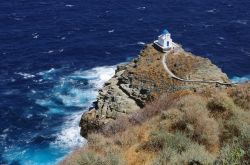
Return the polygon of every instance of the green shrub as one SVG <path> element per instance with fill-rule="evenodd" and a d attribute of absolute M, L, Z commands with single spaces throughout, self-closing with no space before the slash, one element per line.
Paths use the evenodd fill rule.
<path fill-rule="evenodd" d="M 236 104 L 243 108 L 244 109 L 248 111 L 250 111 L 250 83 L 246 83 L 246 84 L 239 85 L 231 90 L 230 95 L 233 99 L 235 103 Z"/>
<path fill-rule="evenodd" d="M 179 106 L 180 110 L 184 113 L 182 121 L 179 121 L 175 127 L 176 129 L 181 128 L 178 130 L 185 130 L 187 134 L 191 136 L 193 140 L 205 145 L 211 150 L 215 150 L 219 144 L 219 126 L 215 119 L 209 117 L 209 113 L 206 106 L 206 102 L 204 98 L 203 98 L 199 96 L 191 95 L 183 98 L 179 103 Z"/>
<path fill-rule="evenodd" d="M 205 150 L 207 149 L 203 148 L 205 147 L 195 143 L 184 134 L 180 132 L 176 132 L 175 134 L 161 133 L 156 134 L 153 136 L 157 136 L 164 141 L 164 146 L 159 153 L 159 155 L 157 159 L 153 162 L 153 165 L 157 165 L 176 164 L 211 164 L 215 161 L 215 157 Z"/>
<path fill-rule="evenodd" d="M 208 103 L 207 106 L 210 111 L 210 112 L 214 113 L 215 112 L 219 112 L 221 113 L 227 111 L 232 113 L 233 109 L 235 109 L 235 106 L 233 100 L 224 93 L 216 93 L 213 97 Z"/>
<path fill-rule="evenodd" d="M 234 142 L 230 144 L 227 144 L 221 149 L 219 158 L 219 162 L 224 165 L 240 165 L 244 163 L 244 158 L 245 152 L 243 148 L 242 147 L 239 142 Z"/>
<path fill-rule="evenodd" d="M 215 156 L 214 156 L 205 149 L 205 147 L 200 145 L 196 143 L 192 143 L 194 144 L 190 145 L 188 149 L 180 154 L 173 155 L 170 160 L 169 164 L 183 164 L 198 165 L 202 165 L 200 164 L 207 165 L 211 165 L 213 164 L 215 160 Z"/>
<path fill-rule="evenodd" d="M 124 164 L 119 156 L 115 155 L 110 153 L 103 158 L 104 157 L 101 157 L 94 153 L 84 153 L 78 161 L 78 165 L 122 165 Z"/>
<path fill-rule="evenodd" d="M 178 153 L 185 151 L 192 142 L 191 139 L 187 138 L 184 134 L 180 132 L 176 132 L 175 134 L 168 133 L 163 130 L 160 130 L 160 131 L 153 133 L 152 134 L 150 140 L 142 144 L 140 147 L 142 149 L 150 151 L 160 151 L 167 147 L 170 148 Z"/>
<path fill-rule="evenodd" d="M 77 162 L 78 162 L 78 165 L 103 165 L 103 163 L 101 159 L 97 154 L 93 153 L 87 153 L 83 154 Z"/>

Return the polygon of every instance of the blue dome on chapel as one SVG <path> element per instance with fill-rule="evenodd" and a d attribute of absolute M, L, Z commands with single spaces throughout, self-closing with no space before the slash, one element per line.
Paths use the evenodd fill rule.
<path fill-rule="evenodd" d="M 166 29 L 164 29 L 163 32 L 163 34 L 169 34 L 169 31 Z"/>

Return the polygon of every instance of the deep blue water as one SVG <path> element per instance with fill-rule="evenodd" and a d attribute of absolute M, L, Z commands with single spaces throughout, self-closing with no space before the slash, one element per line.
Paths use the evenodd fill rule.
<path fill-rule="evenodd" d="M 0 2 L 0 125 L 0 164 L 35 164 L 39 165 L 50 164 L 55 164 L 63 158 L 69 152 L 85 143 L 84 139 L 80 137 L 78 124 L 81 113 L 89 107 L 95 98 L 97 91 L 107 79 L 113 75 L 116 64 L 127 61 L 132 58 L 137 56 L 144 43 L 152 42 L 161 32 L 164 28 L 168 28 L 175 42 L 182 44 L 185 49 L 199 55 L 209 58 L 235 81 L 247 80 L 250 76 L 250 1 L 244 0 L 185 0 L 167 0 L 161 1 L 139 0 L 135 1 L 129 0 L 124 1 L 112 0 L 10 0 Z"/>

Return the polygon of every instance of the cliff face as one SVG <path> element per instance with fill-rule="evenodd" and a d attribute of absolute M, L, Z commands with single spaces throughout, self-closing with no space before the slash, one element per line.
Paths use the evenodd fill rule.
<path fill-rule="evenodd" d="M 196 92 L 206 88 L 210 88 L 214 87 L 219 88 L 225 88 L 225 86 L 216 85 L 215 83 L 206 83 L 184 82 L 171 78 L 169 74 L 165 70 L 162 64 L 163 53 L 158 51 L 150 44 L 145 47 L 140 53 L 138 58 L 127 64 L 119 65 L 117 68 L 116 73 L 109 81 L 105 83 L 103 87 L 99 92 L 97 99 L 97 101 L 93 104 L 96 105 L 87 112 L 83 114 L 80 124 L 82 136 L 86 137 L 89 132 L 99 129 L 104 125 L 118 117 L 132 113 L 144 107 L 146 103 L 150 102 L 158 98 L 162 93 L 172 93 L 181 90 L 190 90 Z M 177 76 L 184 79 L 195 79 L 213 81 L 230 82 L 226 74 L 225 74 L 208 59 L 196 56 L 181 49 L 169 52 L 166 60 L 169 69 Z"/>

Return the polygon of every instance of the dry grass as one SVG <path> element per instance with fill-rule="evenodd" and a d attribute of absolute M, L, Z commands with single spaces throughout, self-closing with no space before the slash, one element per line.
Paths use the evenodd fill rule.
<path fill-rule="evenodd" d="M 218 150 L 219 142 L 219 135 L 220 131 L 219 130 L 218 123 L 214 119 L 209 117 L 209 113 L 206 107 L 206 100 L 199 96 L 192 95 L 184 97 L 182 100 L 181 99 L 178 106 L 180 110 L 183 114 L 182 118 L 174 124 L 174 128 L 179 130 L 183 130 L 188 133 L 189 136 L 196 141 L 200 143 L 205 145 L 209 150 L 215 152 Z"/>
<path fill-rule="evenodd" d="M 229 94 L 233 99 L 235 103 L 236 104 L 244 109 L 244 110 L 249 111 L 250 109 L 250 84 L 248 83 L 241 85 L 231 89 L 230 91 L 229 89 Z"/>
<path fill-rule="evenodd" d="M 221 164 L 249 164 L 250 158 L 250 111 L 246 110 L 248 104 L 244 101 L 244 106 L 239 106 L 239 100 L 246 97 L 241 95 L 232 94 L 231 89 L 227 89 L 228 93 L 221 91 L 215 91 L 209 94 L 203 95 L 198 95 L 191 92 L 181 91 L 171 94 L 162 95 L 159 99 L 148 105 L 143 109 L 127 117 L 121 117 L 102 128 L 101 132 L 91 133 L 88 138 L 88 145 L 83 149 L 76 151 L 61 163 L 64 165 L 79 165 L 83 164 L 90 165 L 98 164 L 103 165 L 109 164 L 144 165 L 189 164 L 214 164 L 215 162 Z M 232 89 L 237 90 L 240 87 Z"/>

